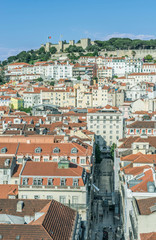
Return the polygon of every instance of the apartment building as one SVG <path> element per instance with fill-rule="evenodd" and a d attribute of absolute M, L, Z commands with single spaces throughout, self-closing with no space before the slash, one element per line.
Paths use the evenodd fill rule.
<path fill-rule="evenodd" d="M 154 215 L 154 211 L 152 206 L 156 196 L 155 185 L 155 175 L 154 166 L 156 159 L 156 154 L 144 154 L 140 153 L 128 155 L 120 158 L 120 163 L 121 167 L 119 172 L 119 190 L 121 198 L 121 208 L 120 206 L 121 214 L 121 218 L 123 226 L 124 233 L 125 239 L 141 239 L 139 234 L 146 233 L 155 231 L 154 226 L 152 223 Z M 149 204 L 151 207 L 150 209 L 148 208 Z M 145 204 L 143 209 L 143 203 Z"/>
<path fill-rule="evenodd" d="M 97 70 L 97 77 L 99 78 L 103 78 L 107 77 L 108 78 L 112 78 L 113 74 L 113 69 L 111 67 L 107 67 L 103 66 L 101 68 L 100 66 Z"/>
<path fill-rule="evenodd" d="M 88 185 L 87 174 L 84 168 L 69 162 L 68 160 L 62 159 L 58 163 L 52 162 L 37 162 L 27 161 L 22 170 L 20 177 L 20 185 L 18 190 L 19 198 L 22 199 L 53 199 L 61 203 L 69 206 L 79 211 L 79 213 L 84 221 L 86 221 L 87 213 L 86 209 L 89 204 L 88 191 Z"/>
<path fill-rule="evenodd" d="M 107 146 L 110 147 L 113 143 L 117 143 L 119 139 L 123 137 L 123 118 L 122 114 L 119 110 L 118 108 L 108 105 L 101 109 L 94 109 L 88 112 L 87 115 L 87 122 L 88 130 L 95 132 L 95 139 L 96 143 L 100 146 L 101 151 L 107 147 Z"/>
<path fill-rule="evenodd" d="M 141 134 L 145 134 L 147 136 L 156 136 L 156 121 L 136 121 L 132 123 L 127 125 L 126 127 L 126 131 L 125 133 L 126 137 L 133 136 L 140 136 Z"/>
<path fill-rule="evenodd" d="M 142 67 L 143 71 L 143 72 L 148 73 L 156 72 L 156 63 L 144 63 Z"/>
<path fill-rule="evenodd" d="M 97 68 L 96 64 L 89 64 L 91 65 L 81 64 L 81 65 L 77 63 L 77 64 L 74 65 L 73 70 L 73 77 L 77 78 L 80 77 L 80 78 L 87 74 L 91 79 L 97 76 Z"/>
<path fill-rule="evenodd" d="M 24 107 L 27 108 L 35 106 L 33 105 L 37 105 L 41 104 L 41 96 L 40 91 L 32 91 L 28 92 L 30 91 L 26 91 L 24 92 L 23 93 Z"/>

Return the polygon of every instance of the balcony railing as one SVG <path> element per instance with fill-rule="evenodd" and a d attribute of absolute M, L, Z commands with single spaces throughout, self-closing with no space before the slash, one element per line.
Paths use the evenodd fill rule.
<path fill-rule="evenodd" d="M 130 213 L 129 217 L 130 215 L 130 220 L 133 233 L 134 237 L 134 239 L 138 240 L 136 239 L 138 239 L 137 234 L 138 236 L 137 231 L 134 220 L 132 215 Z"/>
<path fill-rule="evenodd" d="M 87 209 L 87 205 L 85 204 L 63 204 L 73 209 L 78 210 Z"/>
<path fill-rule="evenodd" d="M 68 186 L 64 185 L 66 186 L 62 186 L 58 185 L 60 186 L 48 185 L 19 185 L 19 188 L 30 188 L 28 189 L 32 188 L 35 189 L 35 188 L 50 189 L 84 189 L 84 187 L 76 186 Z"/>

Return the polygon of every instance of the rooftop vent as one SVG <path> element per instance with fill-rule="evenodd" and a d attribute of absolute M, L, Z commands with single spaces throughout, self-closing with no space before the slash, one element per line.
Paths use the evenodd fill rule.
<path fill-rule="evenodd" d="M 17 207 L 16 212 L 22 212 L 23 206 L 24 206 L 24 202 L 22 201 L 18 201 L 17 203 Z"/>

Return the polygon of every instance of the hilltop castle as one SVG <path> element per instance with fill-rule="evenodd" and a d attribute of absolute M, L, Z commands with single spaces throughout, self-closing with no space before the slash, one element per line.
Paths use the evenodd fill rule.
<path fill-rule="evenodd" d="M 49 52 L 49 50 L 51 47 L 55 47 L 57 50 L 57 52 L 62 52 L 71 45 L 74 46 L 72 45 L 76 45 L 78 47 L 82 47 L 83 49 L 87 49 L 85 48 L 91 45 L 95 45 L 94 44 L 93 40 L 92 42 L 91 39 L 87 38 L 82 38 L 84 39 L 80 39 L 79 43 L 75 43 L 75 40 L 69 40 L 69 43 L 67 43 L 64 41 L 59 41 L 58 44 L 53 44 L 49 42 L 45 43 L 47 44 L 42 44 L 41 47 L 44 47 L 46 52 Z"/>

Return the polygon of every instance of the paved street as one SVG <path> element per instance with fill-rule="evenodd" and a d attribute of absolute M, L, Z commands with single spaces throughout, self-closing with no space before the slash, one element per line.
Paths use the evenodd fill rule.
<path fill-rule="evenodd" d="M 117 240 L 121 239 L 120 236 L 119 231 L 117 231 L 117 228 L 119 224 L 118 220 L 115 220 L 114 215 L 114 211 L 112 207 L 112 203 L 113 181 L 113 163 L 111 159 L 103 159 L 100 165 L 96 165 L 95 169 L 94 180 L 94 184 L 99 188 L 99 192 L 94 192 L 94 198 L 92 206 L 92 219 L 90 231 L 90 239 L 93 240 L 99 240 L 103 239 L 103 230 L 107 231 L 108 233 L 108 239 L 111 240 L 115 239 Z"/>

